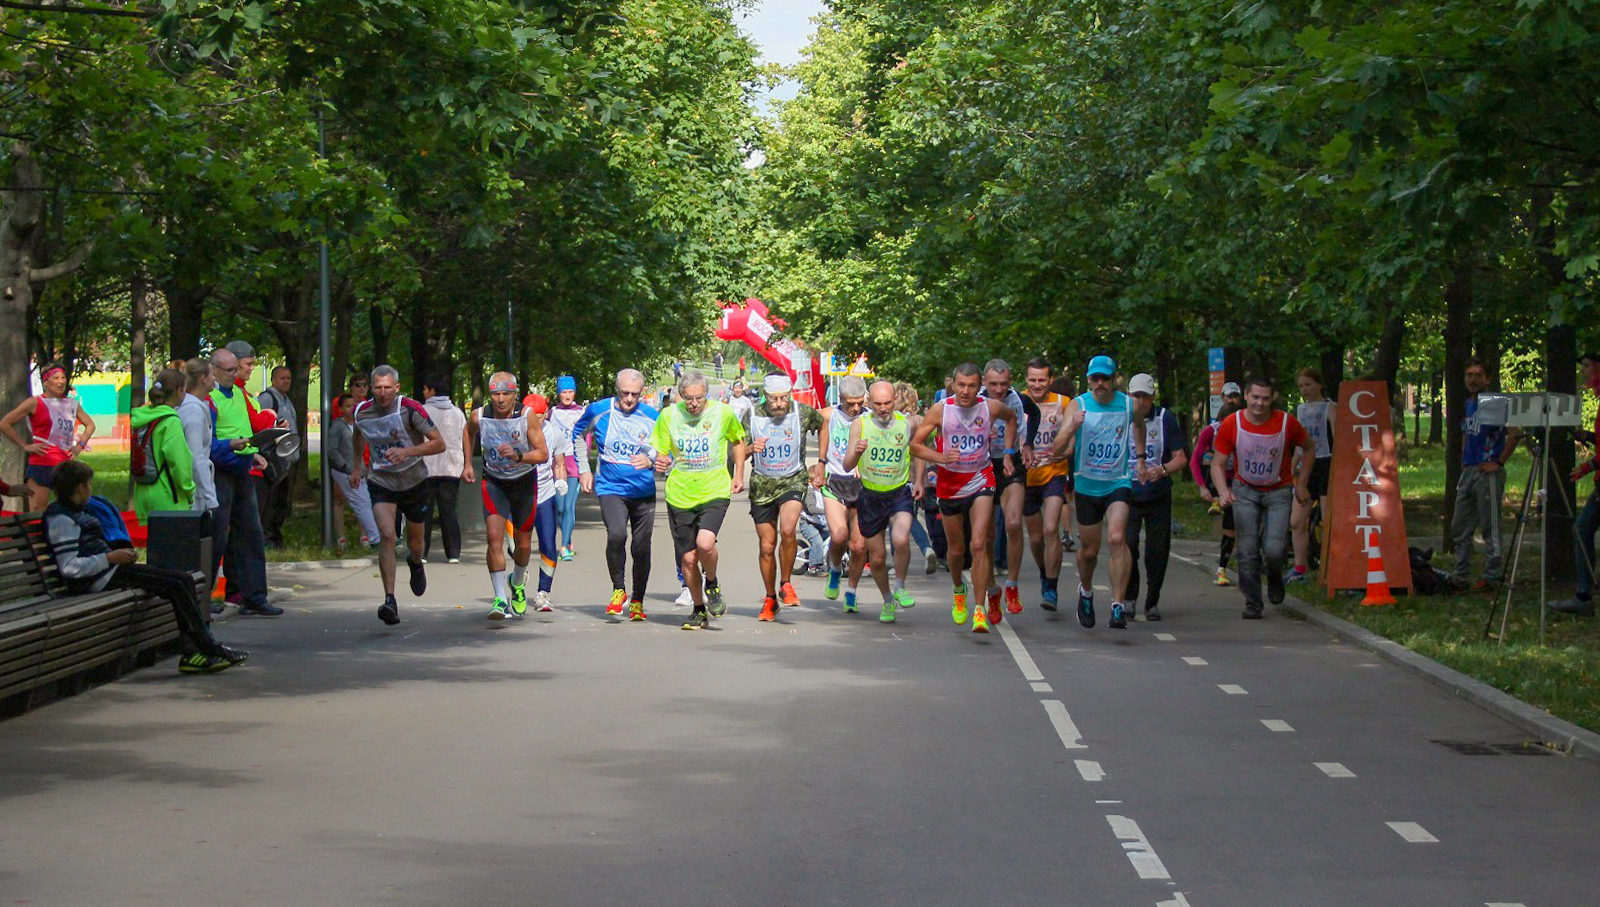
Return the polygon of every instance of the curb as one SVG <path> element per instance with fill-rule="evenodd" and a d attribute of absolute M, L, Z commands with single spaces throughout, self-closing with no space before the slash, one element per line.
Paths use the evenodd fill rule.
<path fill-rule="evenodd" d="M 1413 651 L 1380 635 L 1295 598 L 1287 597 L 1278 608 L 1344 640 L 1369 651 L 1483 709 L 1496 715 L 1563 754 L 1600 762 L 1600 735 L 1552 715 L 1501 690 Z M 1205 565 L 1181 556 L 1181 561 L 1209 573 Z"/>
<path fill-rule="evenodd" d="M 267 562 L 266 567 L 268 571 L 301 572 L 322 570 L 351 569 L 377 565 L 376 557 L 353 558 L 321 561 Z"/>

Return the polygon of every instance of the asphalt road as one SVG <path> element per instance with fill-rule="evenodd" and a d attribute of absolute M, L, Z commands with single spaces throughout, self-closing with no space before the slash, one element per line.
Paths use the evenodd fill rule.
<path fill-rule="evenodd" d="M 253 650 L 250 664 L 214 677 L 179 677 L 170 661 L 0 725 L 0 904 L 758 904 L 1379 905 L 1590 904 L 1597 899 L 1593 822 L 1600 813 L 1600 765 L 1541 751 L 1518 756 L 1519 732 L 1493 715 L 1271 608 L 1265 621 L 1241 621 L 1238 590 L 1214 588 L 1204 572 L 1175 561 L 1163 600 L 1164 621 L 1108 630 L 1105 592 L 1096 629 L 1038 610 L 1033 567 L 1023 570 L 1028 608 L 997 633 L 978 638 L 950 622 L 946 576 L 913 576 L 919 607 L 882 626 L 873 606 L 847 616 L 821 597 L 821 580 L 800 581 L 804 605 L 761 625 L 753 530 L 737 501 L 724 528 L 722 580 L 733 607 L 709 632 L 681 632 L 663 509 L 658 523 L 648 623 L 608 619 L 602 533 L 587 503 L 574 561 L 556 575 L 557 612 L 491 625 L 480 543 L 460 566 L 431 565 L 426 596 L 401 595 L 403 623 L 390 629 L 378 621 L 374 568 L 274 573 L 284 618 L 220 620 L 218 637 Z"/>

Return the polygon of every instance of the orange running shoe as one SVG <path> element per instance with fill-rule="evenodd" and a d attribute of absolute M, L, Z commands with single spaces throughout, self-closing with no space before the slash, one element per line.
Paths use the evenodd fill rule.
<path fill-rule="evenodd" d="M 759 621 L 771 622 L 776 620 L 778 609 L 778 602 L 776 598 L 768 596 L 764 597 L 762 609 L 758 617 Z"/>
<path fill-rule="evenodd" d="M 622 614 L 624 605 L 627 600 L 627 592 L 623 589 L 615 589 L 606 608 L 606 614 Z"/>
<path fill-rule="evenodd" d="M 791 581 L 783 583 L 780 591 L 782 605 L 791 607 L 800 605 L 800 599 Z"/>
<path fill-rule="evenodd" d="M 1017 586 L 1007 586 L 1004 591 L 1006 608 L 1010 613 L 1015 614 L 1021 613 L 1023 608 Z"/>
<path fill-rule="evenodd" d="M 628 604 L 629 619 L 632 621 L 643 621 L 648 619 L 642 601 L 633 601 Z"/>

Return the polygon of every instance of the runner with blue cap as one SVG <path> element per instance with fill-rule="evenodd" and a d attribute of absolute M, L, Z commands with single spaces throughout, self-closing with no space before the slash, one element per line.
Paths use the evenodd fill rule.
<path fill-rule="evenodd" d="M 1094 356 L 1086 370 L 1090 391 L 1073 399 L 1066 408 L 1064 429 L 1053 444 L 1051 457 L 1074 456 L 1074 497 L 1080 532 L 1076 557 L 1080 580 L 1078 614 L 1082 627 L 1094 627 L 1093 579 L 1103 536 L 1110 547 L 1112 602 L 1109 626 L 1114 629 L 1126 629 L 1125 598 L 1133 565 L 1126 537 L 1134 474 L 1147 481 L 1145 421 L 1133 418 L 1131 398 L 1115 387 L 1116 365 L 1111 356 Z"/>

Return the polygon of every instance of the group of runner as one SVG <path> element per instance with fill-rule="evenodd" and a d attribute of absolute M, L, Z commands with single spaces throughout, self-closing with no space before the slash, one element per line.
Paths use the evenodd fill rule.
<path fill-rule="evenodd" d="M 836 387 L 837 402 L 819 411 L 796 400 L 787 376 L 766 375 L 759 404 L 737 407 L 710 397 L 710 381 L 697 371 L 680 374 L 675 403 L 661 411 L 644 402 L 645 378 L 632 368 L 617 373 L 614 394 L 580 408 L 563 393 L 563 419 L 528 403 L 512 374 L 496 373 L 489 380 L 489 401 L 469 415 L 462 446 L 481 450 L 492 621 L 524 612 L 534 533 L 542 559 L 535 607 L 548 611 L 555 564 L 571 550 L 556 548 L 555 501 L 575 468 L 582 491 L 597 496 L 607 534 L 606 559 L 612 586 L 607 613 L 644 621 L 659 474 L 682 592 L 691 611 L 683 629 L 699 630 L 728 609 L 718 578 L 717 540 L 734 496 L 748 489 L 764 589 L 758 620 L 771 621 L 801 600 L 792 578 L 806 496 L 819 489 L 828 530 L 824 596 L 857 613 L 861 576 L 869 572 L 880 597 L 878 620 L 889 624 L 917 602 L 907 588 L 915 514 L 931 494 L 946 544 L 953 621 L 979 634 L 1023 608 L 1018 583 L 1024 551 L 1030 551 L 1040 570 L 1040 608 L 1058 608 L 1063 515 L 1077 514 L 1078 622 L 1092 628 L 1097 618 L 1093 580 L 1104 549 L 1110 573 L 1109 627 L 1121 629 L 1134 614 L 1130 515 L 1140 512 L 1136 490 L 1157 487 L 1185 468 L 1187 447 L 1170 414 L 1153 406 L 1154 380 L 1138 374 L 1119 390 L 1115 362 L 1099 355 L 1086 368 L 1089 391 L 1070 398 L 1052 389 L 1054 369 L 1042 358 L 1026 364 L 1024 394 L 1014 390 L 1011 365 L 1001 360 L 960 364 L 951 372 L 946 391 L 922 414 L 907 387 L 846 375 Z M 423 409 L 398 396 L 392 368 L 375 370 L 372 396 L 355 414 L 362 446 L 371 449 L 374 514 L 384 535 L 382 620 L 395 623 L 393 529 L 397 513 L 419 526 L 425 501 L 411 493 L 417 461 L 442 443 Z M 412 592 L 426 590 L 418 538 L 409 540 Z M 1152 542 L 1170 529 L 1170 502 L 1164 512 L 1144 514 Z M 1161 572 L 1151 568 L 1145 619 L 1157 620 Z M 995 577 L 996 526 L 1008 539 L 1007 575 Z M 807 436 L 819 437 L 819 462 L 807 463 Z M 591 444 L 598 457 L 591 473 L 586 452 Z M 469 455 L 463 479 L 477 479 Z"/>

